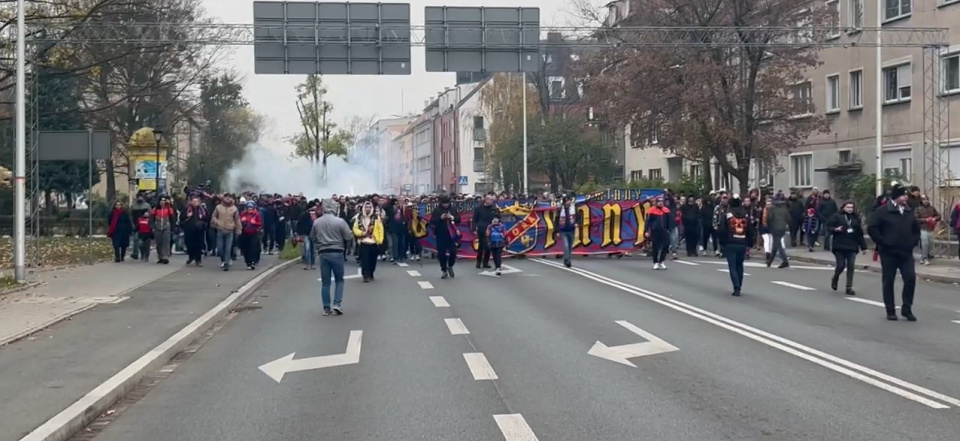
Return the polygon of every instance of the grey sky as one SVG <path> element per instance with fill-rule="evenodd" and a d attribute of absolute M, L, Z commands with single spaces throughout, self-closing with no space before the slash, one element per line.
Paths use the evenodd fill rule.
<path fill-rule="evenodd" d="M 329 76 L 323 77 L 330 90 L 329 98 L 333 105 L 335 121 L 343 122 L 355 115 L 384 117 L 423 110 L 424 101 L 454 83 L 454 73 L 428 73 L 424 72 L 423 47 L 414 47 L 412 53 L 412 76 Z M 288 148 L 282 145 L 282 138 L 297 131 L 299 127 L 294 100 L 294 87 L 304 79 L 300 76 L 258 76 L 253 74 L 253 50 L 251 46 L 237 47 L 229 59 L 235 70 L 245 77 L 245 95 L 255 109 L 271 118 L 272 126 L 266 142 L 270 148 Z M 572 25 L 572 0 L 407 0 L 411 4 L 412 24 L 423 25 L 423 7 L 428 6 L 536 6 L 541 8 L 541 25 L 546 26 Z M 206 10 L 211 17 L 224 23 L 252 23 L 252 0 L 204 0 Z"/>

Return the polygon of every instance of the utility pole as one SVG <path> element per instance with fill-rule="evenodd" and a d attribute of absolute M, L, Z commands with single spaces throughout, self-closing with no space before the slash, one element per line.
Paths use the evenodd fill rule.
<path fill-rule="evenodd" d="M 16 107 L 16 144 L 14 184 L 15 190 L 14 240 L 15 280 L 20 283 L 26 283 L 25 259 L 26 209 L 25 186 L 26 162 L 25 157 L 26 153 L 25 82 L 25 71 L 26 67 L 25 58 L 25 0 L 17 0 L 16 83 L 15 93 Z"/>

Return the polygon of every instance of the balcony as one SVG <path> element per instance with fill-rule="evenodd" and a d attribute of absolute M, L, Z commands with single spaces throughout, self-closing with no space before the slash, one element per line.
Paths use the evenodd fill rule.
<path fill-rule="evenodd" d="M 484 128 L 480 128 L 476 127 L 473 130 L 473 140 L 477 142 L 484 142 L 487 140 L 486 131 Z"/>
<path fill-rule="evenodd" d="M 483 160 L 474 160 L 473 163 L 473 171 L 476 172 L 485 172 L 485 164 Z"/>

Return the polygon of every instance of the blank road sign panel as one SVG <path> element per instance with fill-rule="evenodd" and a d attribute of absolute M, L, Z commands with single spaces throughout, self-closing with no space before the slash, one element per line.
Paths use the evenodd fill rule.
<path fill-rule="evenodd" d="M 541 67 L 540 58 L 540 15 L 539 8 L 469 7 L 425 7 L 425 20 L 426 71 L 433 72 L 464 71 L 473 72 L 539 72 Z"/>
<path fill-rule="evenodd" d="M 410 75 L 410 4 L 384 3 L 254 2 L 254 38 L 255 74 L 343 74 L 366 75 Z"/>
<path fill-rule="evenodd" d="M 36 154 L 39 161 L 75 161 L 106 160 L 111 158 L 111 136 L 109 131 L 96 130 L 92 132 L 81 131 L 39 131 Z"/>

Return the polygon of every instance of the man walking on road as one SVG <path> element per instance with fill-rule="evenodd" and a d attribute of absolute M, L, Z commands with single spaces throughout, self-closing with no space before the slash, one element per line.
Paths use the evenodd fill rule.
<path fill-rule="evenodd" d="M 920 225 L 913 210 L 907 203 L 906 189 L 898 184 L 891 189 L 890 202 L 876 209 L 869 220 L 868 233 L 871 239 L 878 245 L 881 267 L 883 298 L 888 320 L 897 321 L 894 285 L 898 269 L 903 280 L 901 315 L 910 322 L 918 319 L 911 313 L 916 284 L 915 260 L 912 252 L 920 241 L 921 233 Z"/>
<path fill-rule="evenodd" d="M 211 217 L 211 227 L 216 230 L 216 241 L 217 253 L 221 260 L 221 267 L 223 271 L 228 271 L 232 262 L 231 253 L 234 237 L 241 233 L 241 224 L 238 210 L 231 195 L 225 194 L 220 202 L 215 209 Z"/>
<path fill-rule="evenodd" d="M 328 316 L 332 312 L 337 315 L 343 315 L 341 306 L 344 290 L 344 271 L 346 242 L 354 239 L 353 232 L 345 220 L 337 216 L 337 203 L 331 199 L 323 199 L 322 204 L 322 216 L 315 221 L 311 230 L 309 240 L 313 241 L 318 254 L 321 273 L 321 293 L 323 308 L 323 316 Z M 330 297 L 331 275 L 336 285 L 332 306 Z"/>

